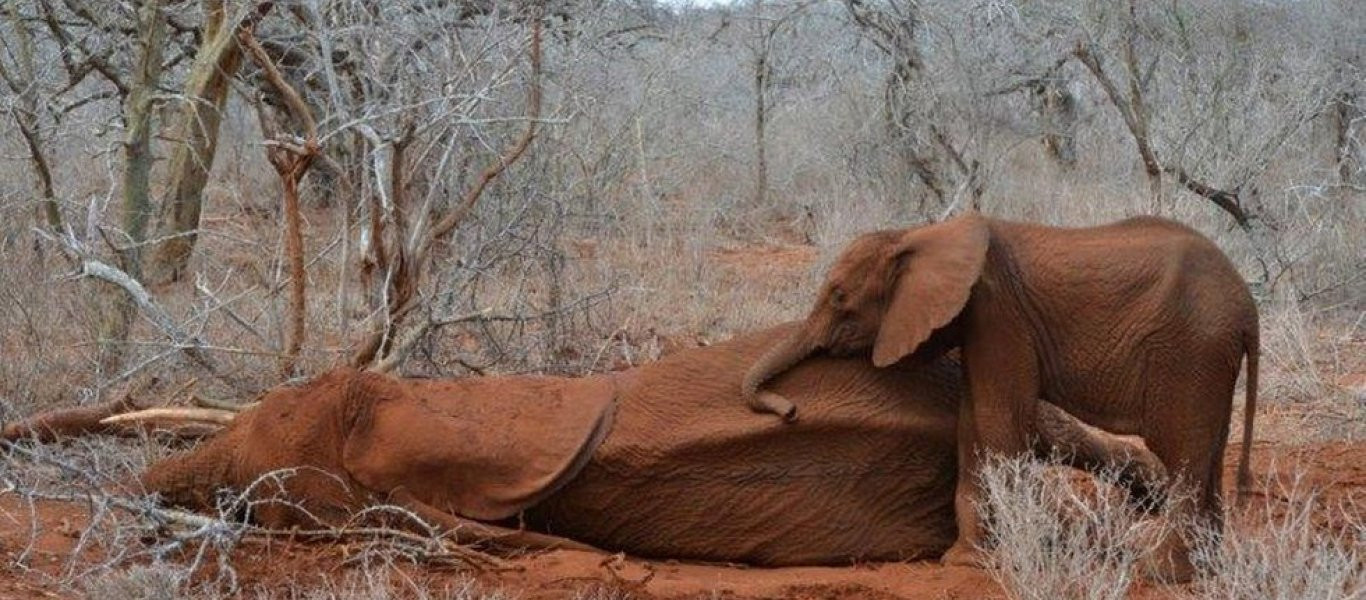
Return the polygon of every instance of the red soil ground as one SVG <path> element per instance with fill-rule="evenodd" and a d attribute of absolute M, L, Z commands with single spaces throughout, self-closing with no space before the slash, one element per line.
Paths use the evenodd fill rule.
<path fill-rule="evenodd" d="M 507 596 L 525 598 L 568 598 L 594 589 L 615 592 L 614 598 L 771 598 L 800 599 L 990 598 L 1004 596 L 984 571 L 967 568 L 945 568 L 934 562 L 891 563 L 840 567 L 764 569 L 740 566 L 654 561 L 581 552 L 557 551 L 512 559 L 517 571 L 476 574 L 472 578 L 483 590 L 501 589 Z M 25 570 L 14 562 L 29 544 L 32 523 L 29 506 L 12 494 L 0 495 L 0 552 L 7 558 L 0 567 L 0 598 L 36 598 L 65 597 L 49 580 L 67 566 L 89 512 L 84 505 L 50 502 L 36 504 L 37 530 Z M 1249 503 L 1253 510 L 1285 510 L 1284 489 L 1298 472 L 1301 486 L 1322 490 L 1319 502 L 1328 507 L 1366 499 L 1366 442 L 1334 442 L 1299 446 L 1257 445 L 1253 453 L 1260 494 Z M 275 541 L 268 544 L 252 542 L 238 548 L 232 561 L 245 590 L 267 590 L 296 585 L 295 589 L 343 580 L 354 567 L 342 564 L 355 550 L 347 545 Z M 392 572 L 400 590 L 413 585 L 433 591 L 465 584 L 472 576 L 419 566 L 402 566 Z M 1134 594 L 1141 598 L 1168 598 L 1178 589 L 1144 584 Z M 1226 482 L 1232 482 L 1238 446 L 1231 446 L 1226 457 Z M 1347 524 L 1328 518 L 1326 510 L 1315 526 L 1338 531 Z M 78 560 L 91 560 L 107 549 L 90 549 Z"/>

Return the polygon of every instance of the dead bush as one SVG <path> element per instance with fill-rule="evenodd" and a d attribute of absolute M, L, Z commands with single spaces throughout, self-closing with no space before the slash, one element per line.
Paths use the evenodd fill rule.
<path fill-rule="evenodd" d="M 1068 598 L 1106 600 L 1124 599 L 1134 581 L 1136 564 L 1155 547 L 1167 531 L 1165 518 L 1149 516 L 1143 507 L 1129 502 L 1127 497 L 1114 487 L 1119 480 L 1119 472 L 1103 472 L 1094 480 L 1082 479 L 1072 470 L 1055 461 L 990 457 L 981 472 L 985 504 L 980 509 L 989 522 L 989 571 L 1011 598 L 1023 600 Z"/>

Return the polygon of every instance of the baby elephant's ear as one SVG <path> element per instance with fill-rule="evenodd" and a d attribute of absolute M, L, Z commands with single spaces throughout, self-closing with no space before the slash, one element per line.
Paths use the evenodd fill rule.
<path fill-rule="evenodd" d="M 915 228 L 907 231 L 888 254 L 887 260 L 897 262 L 893 267 L 896 280 L 892 287 L 890 300 L 880 326 L 873 350 L 873 363 L 880 368 L 895 363 L 916 350 L 935 330 L 948 324 L 962 311 L 968 301 L 971 289 L 980 277 L 985 261 L 989 238 L 989 230 L 985 218 L 974 212 L 942 223 Z"/>

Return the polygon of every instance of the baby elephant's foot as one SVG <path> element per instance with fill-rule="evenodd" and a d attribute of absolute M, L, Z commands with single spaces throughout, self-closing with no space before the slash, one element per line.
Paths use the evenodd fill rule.
<path fill-rule="evenodd" d="M 979 568 L 985 567 L 987 563 L 986 553 L 973 544 L 959 540 L 942 556 L 942 564 L 949 566 L 965 566 Z"/>

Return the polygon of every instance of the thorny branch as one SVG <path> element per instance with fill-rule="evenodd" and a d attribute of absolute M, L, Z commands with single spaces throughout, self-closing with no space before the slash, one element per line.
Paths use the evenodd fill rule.
<path fill-rule="evenodd" d="M 375 209 L 371 210 L 371 243 L 379 264 L 389 266 L 387 275 L 381 284 L 386 301 L 383 307 L 386 317 L 382 326 L 371 331 L 351 360 L 355 367 L 391 369 L 402 359 L 390 359 L 398 348 L 406 349 L 421 339 L 422 331 L 415 337 L 408 335 L 396 347 L 393 332 L 422 302 L 418 291 L 424 267 L 433 247 L 444 240 L 470 213 L 489 186 L 510 166 L 523 156 L 536 136 L 541 109 L 542 27 L 540 10 L 536 10 L 530 17 L 531 29 L 529 55 L 530 71 L 526 105 L 526 130 L 512 145 L 483 169 L 473 185 L 467 189 L 455 207 L 435 221 L 428 232 L 409 231 L 408 215 L 402 210 L 404 187 L 402 173 L 405 147 L 411 142 L 412 125 L 406 126 L 404 135 L 390 143 L 392 158 L 388 173 L 384 173 L 392 183 L 388 205 L 394 209 L 398 233 L 396 248 L 385 249 L 382 233 L 383 223 Z M 374 145 L 381 140 L 372 132 L 367 136 Z M 419 330 L 430 329 L 430 324 L 419 325 Z"/>
<path fill-rule="evenodd" d="M 244 395 L 249 395 L 250 386 L 229 373 L 211 356 L 206 352 L 207 344 L 199 338 L 181 329 L 167 311 L 156 302 L 139 282 L 124 271 L 97 259 L 76 239 L 69 229 L 58 237 L 40 230 L 34 230 L 38 235 L 56 242 L 66 255 L 79 266 L 76 276 L 96 278 L 119 287 L 132 299 L 141 312 L 192 362 L 229 387 Z"/>
<path fill-rule="evenodd" d="M 414 562 L 481 571 L 501 571 L 518 569 L 502 559 L 455 542 L 455 532 L 444 531 L 401 506 L 377 505 L 358 512 L 347 522 L 334 527 L 320 523 L 315 527 L 284 530 L 262 527 L 238 520 L 234 515 L 248 515 L 263 504 L 288 505 L 304 515 L 311 515 L 305 508 L 277 496 L 263 495 L 264 488 L 280 488 L 283 481 L 296 473 L 298 469 L 285 469 L 262 474 L 239 494 L 224 498 L 215 517 L 159 506 L 152 497 L 130 496 L 114 490 L 108 479 L 50 453 L 5 440 L 0 445 L 7 452 L 37 464 L 54 467 L 73 480 L 77 490 L 67 492 L 41 489 L 38 484 L 16 480 L 14 471 L 0 474 L 5 492 L 16 494 L 29 502 L 42 501 L 82 504 L 90 508 L 91 518 L 79 537 L 78 546 L 93 537 L 95 528 L 109 517 L 110 509 L 134 518 L 134 526 L 152 532 L 159 542 L 142 550 L 125 551 L 113 557 L 113 562 L 176 554 L 192 557 L 186 569 L 193 574 L 211 557 L 216 561 L 218 583 L 225 582 L 229 592 L 237 590 L 236 574 L 230 562 L 232 550 L 243 543 L 276 539 L 364 543 L 380 551 L 396 554 Z M 37 528 L 37 513 L 31 515 Z"/>
<path fill-rule="evenodd" d="M 1130 97 L 1126 98 L 1114 81 L 1104 70 L 1096 53 L 1088 44 L 1078 43 L 1072 54 L 1094 77 L 1120 115 L 1131 135 L 1144 166 L 1145 171 L 1156 187 L 1162 174 L 1174 175 L 1181 185 L 1191 192 L 1212 202 L 1232 217 L 1243 230 L 1250 230 L 1255 216 L 1248 213 L 1242 205 L 1238 190 L 1229 191 L 1220 189 L 1193 178 L 1179 165 L 1163 165 L 1153 148 L 1149 137 L 1144 107 L 1136 84 L 1138 73 L 1130 73 L 1131 87 Z M 1133 68 L 1134 62 L 1130 60 L 1129 65 Z"/>

